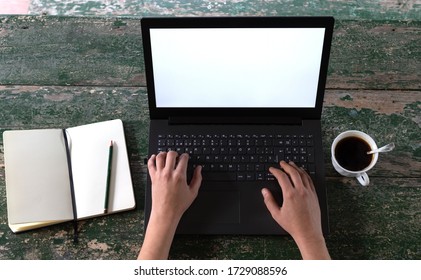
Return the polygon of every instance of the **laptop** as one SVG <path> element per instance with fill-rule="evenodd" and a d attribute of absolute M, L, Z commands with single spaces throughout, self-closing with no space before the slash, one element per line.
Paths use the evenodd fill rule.
<path fill-rule="evenodd" d="M 307 170 L 313 179 L 316 188 L 321 210 L 323 233 L 329 233 L 321 128 L 321 115 L 334 21 L 333 17 L 223 17 L 205 18 L 191 17 L 187 18 L 142 18 L 141 23 L 150 118 L 149 147 L 149 156 L 164 151 L 174 150 L 180 153 L 189 153 L 188 181 L 195 166 L 202 165 L 203 181 L 197 198 L 183 216 L 177 228 L 177 234 L 231 234 L 254 235 L 281 235 L 288 234 L 272 218 L 263 201 L 261 190 L 264 186 L 271 190 L 279 204 L 282 205 L 282 193 L 278 183 L 268 170 L 270 166 L 279 167 L 279 160 L 293 161 Z M 151 183 L 148 175 L 145 197 L 145 229 L 149 219 L 151 208 Z"/>

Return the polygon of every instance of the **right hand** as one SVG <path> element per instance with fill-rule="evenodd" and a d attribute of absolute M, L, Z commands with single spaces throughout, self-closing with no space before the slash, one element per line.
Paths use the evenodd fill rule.
<path fill-rule="evenodd" d="M 282 207 L 277 203 L 269 190 L 265 188 L 262 191 L 265 203 L 274 220 L 293 237 L 299 248 L 304 258 L 330 258 L 328 254 L 323 256 L 314 256 L 312 248 L 316 246 L 325 246 L 321 223 L 321 214 L 317 194 L 313 183 L 307 172 L 297 166 L 292 162 L 289 164 L 281 160 L 280 165 L 281 169 L 271 167 L 269 170 L 275 177 L 278 181 L 282 190 L 283 196 L 283 202 Z M 307 254 L 309 249 L 311 255 Z"/>

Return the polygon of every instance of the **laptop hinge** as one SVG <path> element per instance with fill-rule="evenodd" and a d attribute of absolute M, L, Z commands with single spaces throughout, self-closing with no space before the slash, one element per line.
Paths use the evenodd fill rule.
<path fill-rule="evenodd" d="M 214 124 L 212 125 L 221 124 L 237 124 L 241 125 L 258 124 L 283 125 L 302 125 L 302 119 L 297 117 L 284 117 L 280 118 L 268 117 L 243 117 L 239 118 L 227 117 L 214 117 L 216 116 L 208 117 L 195 117 L 175 116 L 173 117 L 169 117 L 168 122 L 171 125 L 201 124 Z"/>

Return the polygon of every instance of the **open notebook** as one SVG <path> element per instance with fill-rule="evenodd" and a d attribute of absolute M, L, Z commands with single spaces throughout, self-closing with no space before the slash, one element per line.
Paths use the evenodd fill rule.
<path fill-rule="evenodd" d="M 109 192 L 108 213 L 113 213 L 133 209 L 135 205 L 135 201 L 122 120 L 113 120 L 64 129 L 44 129 L 7 131 L 3 133 L 5 165 L 7 205 L 9 226 L 14 233 L 72 220 L 77 220 L 104 215 L 104 202 L 106 195 L 109 149 L 110 141 L 113 141 L 113 151 Z M 69 164 L 66 148 L 66 142 L 70 158 L 73 181 L 74 197 L 73 201 L 69 171 Z M 74 214 L 73 202 L 76 209 Z"/>

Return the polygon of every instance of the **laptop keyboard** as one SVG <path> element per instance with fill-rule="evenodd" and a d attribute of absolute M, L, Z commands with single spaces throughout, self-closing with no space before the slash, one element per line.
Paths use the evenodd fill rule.
<path fill-rule="evenodd" d="M 313 135 L 269 135 L 247 134 L 238 134 L 232 135 L 228 134 L 213 135 L 158 135 L 158 152 L 172 150 L 180 153 L 188 153 L 190 157 L 188 169 L 188 175 L 190 176 L 196 166 L 201 165 L 202 171 L 203 179 L 209 181 L 265 181 L 276 180 L 268 170 L 271 166 L 279 168 L 279 163 L 282 159 L 287 162 L 292 161 L 307 170 L 312 176 L 315 172 L 314 157 L 314 144 Z"/>

